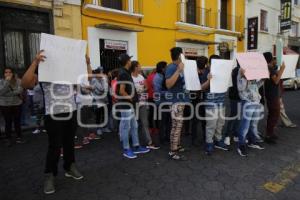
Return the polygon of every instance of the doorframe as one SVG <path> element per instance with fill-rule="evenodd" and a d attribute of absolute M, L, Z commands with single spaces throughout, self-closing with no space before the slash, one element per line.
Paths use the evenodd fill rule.
<path fill-rule="evenodd" d="M 54 22 L 53 13 L 52 9 L 42 8 L 42 7 L 26 5 L 22 4 L 6 2 L 0 2 L 0 7 L 8 8 L 12 8 L 17 9 L 24 10 L 41 13 L 47 14 L 49 18 L 49 32 L 50 34 L 54 34 Z M 3 27 L 2 29 L 3 25 L 0 17 L 0 77 L 4 76 L 3 75 L 3 68 L 5 67 L 5 63 L 4 58 L 5 58 L 4 51 L 4 46 L 3 41 L 4 43 Z"/>

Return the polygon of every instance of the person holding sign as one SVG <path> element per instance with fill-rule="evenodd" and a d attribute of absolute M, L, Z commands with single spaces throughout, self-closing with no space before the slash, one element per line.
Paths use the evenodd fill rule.
<path fill-rule="evenodd" d="M 275 144 L 278 138 L 279 137 L 275 134 L 274 129 L 278 122 L 280 115 L 280 81 L 285 69 L 285 64 L 283 63 L 278 71 L 277 68 L 276 60 L 273 56 L 271 52 L 265 52 L 264 56 L 268 64 L 270 75 L 270 79 L 265 80 L 265 94 L 268 110 L 267 126 L 265 142 L 272 144 Z"/>
<path fill-rule="evenodd" d="M 22 79 L 22 86 L 25 88 L 32 88 L 39 83 L 43 91 L 43 97 L 45 105 L 45 129 L 47 130 L 49 147 L 48 145 L 48 151 L 46 159 L 44 192 L 46 194 L 51 194 L 55 192 L 54 180 L 58 172 L 58 166 L 61 150 L 63 147 L 64 168 L 66 172 L 65 176 L 78 180 L 83 179 L 83 175 L 78 171 L 75 165 L 74 144 L 74 138 L 77 126 L 76 117 L 76 106 L 73 88 L 73 85 L 51 83 L 49 82 L 39 82 L 36 72 L 38 71 L 39 65 L 42 62 L 47 62 L 42 49 L 36 56 L 34 60 Z M 91 69 L 89 59 L 86 57 L 86 62 L 89 74 L 91 74 Z"/>
<path fill-rule="evenodd" d="M 179 153 L 185 151 L 180 145 L 181 132 L 182 132 L 185 103 L 189 101 L 185 93 L 184 85 L 185 85 L 183 74 L 184 69 L 184 65 L 180 57 L 183 52 L 182 48 L 175 47 L 171 49 L 171 56 L 173 63 L 169 64 L 166 70 L 165 77 L 166 75 L 166 86 L 168 90 L 168 94 L 166 94 L 166 101 L 173 103 L 171 109 L 172 127 L 170 135 L 170 150 L 169 155 L 171 159 L 176 160 L 185 160 L 184 156 L 180 155 Z"/>
<path fill-rule="evenodd" d="M 225 97 L 226 93 L 210 93 L 210 86 L 205 86 L 208 80 L 210 82 L 213 77 L 210 73 L 210 69 L 207 69 L 203 76 L 205 77 L 201 80 L 203 88 L 208 88 L 204 92 L 204 100 L 206 104 L 205 106 L 206 128 L 205 135 L 206 133 L 206 139 L 205 137 L 206 142 L 205 151 L 207 155 L 211 155 L 215 148 L 226 151 L 228 151 L 228 147 L 224 144 L 222 135 L 222 131 L 225 124 L 225 105 L 224 107 Z M 212 55 L 209 60 L 209 64 L 211 65 L 213 59 L 220 59 L 220 56 L 216 55 Z"/>
<path fill-rule="evenodd" d="M 242 113 L 238 133 L 239 141 L 237 150 L 240 156 L 244 157 L 247 156 L 246 144 L 246 140 L 248 137 L 248 147 L 255 149 L 263 150 L 264 148 L 257 143 L 256 139 L 256 135 L 258 135 L 258 123 L 261 118 L 261 114 L 264 107 L 260 104 L 261 96 L 259 93 L 259 88 L 263 86 L 264 82 L 263 80 L 247 80 L 244 69 L 240 68 L 237 78 L 237 83 L 239 95 L 242 103 Z"/>

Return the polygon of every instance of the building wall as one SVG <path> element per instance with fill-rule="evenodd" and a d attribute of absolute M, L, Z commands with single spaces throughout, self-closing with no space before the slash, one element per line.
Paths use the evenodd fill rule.
<path fill-rule="evenodd" d="M 280 11 L 281 1 L 279 0 L 273 0 L 271 4 L 269 0 L 247 0 L 246 3 L 247 10 L 246 11 L 246 19 L 253 17 L 259 17 L 259 24 L 258 31 L 259 29 L 258 40 L 258 47 L 257 51 L 262 52 L 269 51 L 273 51 L 273 46 L 276 42 L 277 39 L 282 38 L 285 46 L 288 46 L 288 39 L 290 35 L 290 31 L 285 31 L 284 33 L 280 33 L 279 22 Z M 265 9 L 268 13 L 268 32 L 261 31 L 260 26 L 260 11 Z M 292 17 L 292 21 L 300 22 L 300 11 L 300 6 L 295 6 L 293 1 Z M 298 29 L 298 33 L 300 33 L 300 23 L 299 24 Z M 245 47 L 247 42 L 247 38 L 245 41 Z M 246 33 L 247 36 L 247 30 Z"/>
<path fill-rule="evenodd" d="M 239 23 L 242 29 L 234 31 L 226 31 L 213 28 L 197 26 L 181 23 L 177 23 L 179 18 L 178 13 L 179 4 L 182 0 L 168 0 L 152 1 L 144 0 L 142 12 L 144 17 L 140 19 L 130 16 L 121 15 L 110 12 L 105 12 L 94 9 L 86 9 L 85 5 L 83 5 L 82 16 L 82 31 L 83 39 L 88 40 L 91 47 L 89 47 L 89 53 L 91 57 L 92 65 L 97 66 L 100 64 L 99 51 L 98 47 L 99 39 L 102 37 L 99 31 L 98 40 L 89 37 L 90 35 L 91 27 L 104 23 L 112 24 L 134 28 L 142 29 L 144 31 L 136 33 L 137 37 L 137 52 L 134 52 L 133 56 L 137 58 L 144 67 L 154 67 L 158 61 L 163 60 L 170 61 L 169 49 L 177 45 L 185 46 L 190 43 L 183 44 L 180 42 L 175 42 L 181 39 L 187 39 L 199 40 L 209 42 L 218 42 L 229 41 L 235 44 L 233 53 L 240 51 L 244 51 L 244 43 L 241 36 L 244 29 L 244 20 Z M 219 0 L 199 0 L 196 5 L 205 5 L 205 8 L 210 9 L 213 14 L 212 14 L 209 19 L 211 27 L 216 27 L 218 22 L 217 18 L 218 6 Z M 230 0 L 230 2 L 235 2 L 235 6 L 229 5 L 230 10 L 234 8 L 235 15 L 241 15 L 241 18 L 244 19 L 244 2 L 239 0 Z M 191 44 L 190 46 L 197 47 L 200 49 L 206 48 L 204 52 L 208 55 L 218 53 L 218 49 L 216 45 Z M 125 33 L 121 31 L 117 32 L 111 30 L 114 36 L 118 33 L 121 38 Z M 94 1 L 88 0 L 84 2 L 90 4 Z M 130 40 L 129 36 L 126 40 Z"/>
<path fill-rule="evenodd" d="M 35 7 L 40 8 L 45 8 L 53 11 L 54 20 L 54 33 L 57 35 L 74 38 L 79 39 L 83 38 L 82 37 L 81 14 L 81 0 L 0 0 L 0 2 L 4 2 Z"/>

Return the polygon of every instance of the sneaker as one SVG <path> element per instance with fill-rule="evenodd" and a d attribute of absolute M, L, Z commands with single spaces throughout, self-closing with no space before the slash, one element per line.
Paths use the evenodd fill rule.
<path fill-rule="evenodd" d="M 41 133 L 41 130 L 40 129 L 36 129 L 31 133 L 35 135 Z"/>
<path fill-rule="evenodd" d="M 55 193 L 54 178 L 55 177 L 51 174 L 46 174 L 45 178 L 44 187 L 44 193 L 47 194 L 51 194 Z"/>
<path fill-rule="evenodd" d="M 99 136 L 103 135 L 103 133 L 101 129 L 97 129 L 97 131 L 96 131 L 98 136 Z"/>
<path fill-rule="evenodd" d="M 98 135 L 94 133 L 90 133 L 88 139 L 91 140 L 97 140 L 101 139 Z"/>
<path fill-rule="evenodd" d="M 134 147 L 133 153 L 138 154 L 144 154 L 150 152 L 150 149 L 149 148 L 141 147 L 140 146 L 135 148 Z"/>
<path fill-rule="evenodd" d="M 130 149 L 126 150 L 124 150 L 123 155 L 125 157 L 130 159 L 134 159 L 137 158 L 137 155 Z"/>
<path fill-rule="evenodd" d="M 90 141 L 88 137 L 84 137 L 83 141 L 82 142 L 83 146 L 84 145 L 90 144 Z"/>
<path fill-rule="evenodd" d="M 239 138 L 237 137 L 235 137 L 234 136 L 233 141 L 237 143 L 238 141 L 239 143 Z"/>
<path fill-rule="evenodd" d="M 111 133 L 113 131 L 107 127 L 105 128 L 104 129 L 103 127 L 102 132 L 107 133 Z"/>
<path fill-rule="evenodd" d="M 187 152 L 190 150 L 182 146 L 179 146 L 178 148 L 178 152 L 182 153 Z"/>
<path fill-rule="evenodd" d="M 231 143 L 230 138 L 231 137 L 225 137 L 224 142 L 225 145 L 230 146 Z"/>
<path fill-rule="evenodd" d="M 264 143 L 264 140 L 260 137 L 261 138 L 257 138 L 256 141 L 258 143 Z"/>
<path fill-rule="evenodd" d="M 229 150 L 225 143 L 222 141 L 218 141 L 220 142 L 215 142 L 214 148 L 215 147 L 217 149 L 223 150 L 224 151 L 228 151 Z"/>
<path fill-rule="evenodd" d="M 61 159 L 64 155 L 63 152 L 63 149 L 61 147 L 60 154 Z"/>
<path fill-rule="evenodd" d="M 286 127 L 290 128 L 297 128 L 297 125 L 296 124 L 292 124 Z"/>
<path fill-rule="evenodd" d="M 74 163 L 73 163 L 70 168 L 70 170 L 65 173 L 65 176 L 68 177 L 72 178 L 76 180 L 79 180 L 84 178 L 82 174 L 79 172 Z"/>
<path fill-rule="evenodd" d="M 80 144 L 75 144 L 74 147 L 74 149 L 80 149 L 84 147 Z"/>
<path fill-rule="evenodd" d="M 19 137 L 17 138 L 16 139 L 16 143 L 19 144 L 23 144 L 27 142 L 23 139 Z"/>
<path fill-rule="evenodd" d="M 240 156 L 245 157 L 247 156 L 247 152 L 246 147 L 245 145 L 242 145 L 238 147 L 237 151 Z"/>
<path fill-rule="evenodd" d="M 185 157 L 182 155 L 180 155 L 176 152 L 169 152 L 169 158 L 176 161 L 187 161 L 186 157 Z"/>
<path fill-rule="evenodd" d="M 205 148 L 205 153 L 208 155 L 212 155 L 214 148 L 214 147 L 213 143 L 206 143 Z"/>
<path fill-rule="evenodd" d="M 151 150 L 157 150 L 161 148 L 158 146 L 156 146 L 152 144 L 150 145 L 148 145 L 147 148 Z"/>
<path fill-rule="evenodd" d="M 248 147 L 254 149 L 260 150 L 264 150 L 265 148 L 260 145 L 256 143 L 257 144 L 248 144 Z"/>

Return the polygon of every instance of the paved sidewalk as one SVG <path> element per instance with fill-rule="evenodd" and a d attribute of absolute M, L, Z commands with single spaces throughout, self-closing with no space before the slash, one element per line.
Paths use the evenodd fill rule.
<path fill-rule="evenodd" d="M 28 143 L 10 148 L 4 147 L 0 140 L 0 200 L 39 200 L 43 199 L 56 200 L 136 200 L 165 200 L 169 199 L 176 200 L 239 200 L 300 200 L 300 129 L 285 129 L 279 128 L 280 136 L 279 144 L 275 146 L 266 145 L 266 150 L 262 151 L 251 150 L 248 158 L 242 158 L 238 156 L 234 148 L 229 152 L 216 151 L 211 157 L 207 157 L 201 148 L 193 148 L 185 155 L 190 159 L 186 162 L 175 162 L 167 159 L 167 146 L 161 149 L 142 156 L 135 160 L 124 159 L 121 155 L 120 146 L 116 135 L 105 135 L 102 140 L 93 142 L 85 148 L 77 151 L 77 164 L 86 177 L 83 181 L 75 181 L 64 178 L 62 168 L 56 181 L 57 191 L 54 195 L 47 196 L 42 193 L 45 152 L 47 148 L 46 135 L 35 135 L 27 134 Z M 300 92 L 286 92 L 286 102 L 288 113 L 295 122 L 300 125 Z"/>

